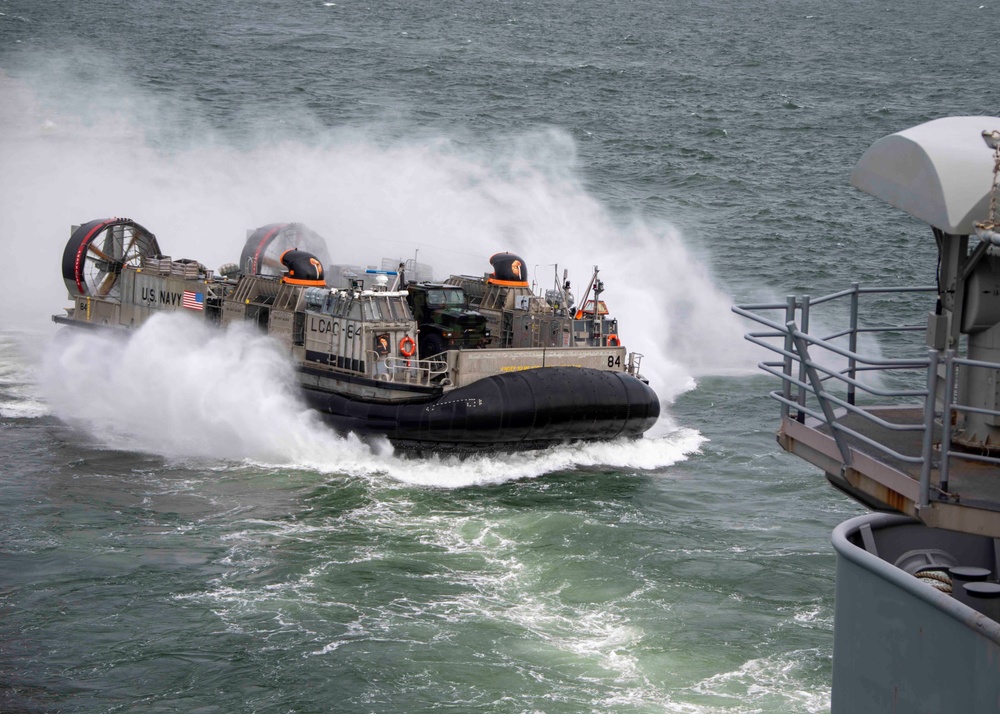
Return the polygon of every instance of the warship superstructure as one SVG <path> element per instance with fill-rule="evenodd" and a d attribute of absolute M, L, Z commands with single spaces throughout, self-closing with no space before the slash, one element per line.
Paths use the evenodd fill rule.
<path fill-rule="evenodd" d="M 136 330 L 151 316 L 167 311 L 183 311 L 224 327 L 233 323 L 251 323 L 279 342 L 292 358 L 305 401 L 340 431 L 386 437 L 399 448 L 466 451 L 522 449 L 569 441 L 639 437 L 657 421 L 659 399 L 639 372 L 641 355 L 628 353 L 617 338 L 617 321 L 598 310 L 578 310 L 568 303 L 568 283 L 557 299 L 534 295 L 527 281 L 524 261 L 516 255 L 498 252 L 491 260 L 493 271 L 478 279 L 454 278 L 444 283 L 408 282 L 405 261 L 395 270 L 374 268 L 355 273 L 339 269 L 328 283 L 326 241 L 299 223 L 269 224 L 249 233 L 239 261 L 213 270 L 194 260 L 164 257 L 154 234 L 129 218 L 108 218 L 74 227 L 64 252 L 62 271 L 72 306 L 52 319 L 65 325 L 122 331 Z M 477 296 L 504 295 L 489 307 L 465 295 L 467 290 Z"/>
<path fill-rule="evenodd" d="M 837 558 L 832 700 L 832 714 L 879 712 L 1000 712 L 1000 334 L 1000 117 L 966 116 L 934 120 L 880 139 L 867 150 L 853 170 L 850 183 L 928 225 L 939 256 L 929 285 L 893 287 L 852 285 L 839 292 L 821 297 L 789 296 L 784 302 L 741 306 L 733 310 L 763 327 L 746 337 L 777 355 L 759 366 L 782 381 L 771 396 L 782 405 L 777 441 L 786 450 L 820 468 L 832 485 L 876 512 L 841 523 L 832 536 Z M 892 307 L 922 303 L 926 321 L 899 322 Z M 884 311 L 873 317 L 866 307 L 879 303 Z"/>

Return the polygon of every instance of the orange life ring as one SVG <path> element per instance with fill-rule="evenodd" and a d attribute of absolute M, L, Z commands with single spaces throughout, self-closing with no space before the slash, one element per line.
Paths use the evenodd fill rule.
<path fill-rule="evenodd" d="M 399 352 L 405 357 L 410 357 L 414 355 L 416 350 L 416 344 L 412 337 L 407 335 L 402 338 L 399 343 Z"/>
<path fill-rule="evenodd" d="M 612 347 L 616 347 L 620 346 L 620 340 L 616 334 L 613 333 L 607 336 L 607 345 Z"/>

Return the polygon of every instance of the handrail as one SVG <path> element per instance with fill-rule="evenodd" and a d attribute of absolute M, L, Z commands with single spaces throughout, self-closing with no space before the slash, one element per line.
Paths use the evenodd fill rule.
<path fill-rule="evenodd" d="M 857 293 L 862 294 L 883 294 L 913 292 L 937 292 L 937 286 L 917 286 L 911 287 L 900 286 L 896 287 L 872 287 L 868 288 L 854 287 L 817 298 L 811 300 L 813 305 L 820 304 Z M 783 302 L 775 303 L 757 303 L 745 304 L 737 307 L 744 310 L 751 310 L 784 309 L 787 304 Z M 858 282 L 852 285 L 859 286 Z"/>
<path fill-rule="evenodd" d="M 366 352 L 370 360 L 370 364 L 375 365 L 380 362 L 384 365 L 384 371 L 378 372 L 373 366 L 373 371 L 376 377 L 390 383 L 394 383 L 424 386 L 429 386 L 434 379 L 447 374 L 448 370 L 447 361 L 433 358 L 423 359 L 398 357 L 390 355 L 379 358 L 376 352 L 370 350 Z"/>
<path fill-rule="evenodd" d="M 826 426 L 840 452 L 843 468 L 850 468 L 854 453 L 845 439 L 849 437 L 903 463 L 919 465 L 919 506 L 928 506 L 934 489 L 934 500 L 949 499 L 949 466 L 956 459 L 1000 465 L 999 457 L 953 449 L 955 416 L 962 412 L 1000 417 L 1000 411 L 955 401 L 956 370 L 981 368 L 1000 371 L 1000 364 L 959 357 L 951 349 L 943 353 L 926 347 L 926 355 L 918 358 L 865 354 L 858 346 L 859 334 L 918 333 L 927 329 L 920 325 L 859 325 L 859 297 L 876 294 L 933 292 L 936 286 L 865 288 L 854 282 L 851 288 L 813 299 L 807 296 L 787 296 L 784 303 L 763 303 L 734 306 L 732 311 L 768 329 L 746 332 L 745 339 L 774 353 L 779 359 L 760 361 L 758 368 L 782 380 L 782 387 L 768 395 L 782 405 L 782 416 L 804 422 L 807 416 Z M 884 429 L 902 432 L 923 432 L 919 456 L 905 455 L 841 422 L 848 413 Z M 857 390 L 881 399 L 903 400 L 903 405 L 919 399 L 924 418 L 918 423 L 894 423 L 854 404 Z M 808 333 L 812 309 L 845 298 L 850 299 L 849 325 L 821 337 Z M 856 379 L 860 372 L 872 373 L 911 372 L 924 375 L 923 384 L 906 388 L 878 385 Z M 823 365 L 813 352 L 847 360 L 844 368 Z M 934 464 L 935 425 L 941 428 L 940 464 Z M 766 317 L 761 311 L 782 311 L 784 319 Z M 846 337 L 850 341 L 847 347 L 833 343 Z M 936 487 L 931 483 L 934 470 L 938 475 Z M 836 392 L 846 389 L 846 399 Z"/>
<path fill-rule="evenodd" d="M 626 370 L 628 374 L 638 378 L 640 375 L 640 367 L 642 359 L 644 355 L 636 352 L 631 352 L 628 357 Z"/>
<path fill-rule="evenodd" d="M 845 357 L 852 357 L 865 364 L 880 366 L 915 367 L 926 365 L 926 359 L 918 360 L 913 359 L 903 360 L 889 360 L 874 358 L 868 358 L 840 347 L 822 339 L 805 334 L 806 338 L 813 344 L 821 344 L 828 350 Z M 769 327 L 773 327 L 783 335 L 787 333 L 787 327 L 779 326 L 777 323 L 746 312 L 738 307 L 731 308 L 736 313 Z M 773 346 L 760 342 L 754 342 L 780 353 L 781 351 L 773 348 Z M 762 336 L 755 333 L 749 333 L 744 337 L 750 341 L 750 337 L 757 337 Z"/>

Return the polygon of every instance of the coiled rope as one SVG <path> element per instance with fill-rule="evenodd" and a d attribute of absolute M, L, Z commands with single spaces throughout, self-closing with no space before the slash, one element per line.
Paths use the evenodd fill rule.
<path fill-rule="evenodd" d="M 926 584 L 945 593 L 951 594 L 953 590 L 952 581 L 947 572 L 940 570 L 926 570 L 916 573 L 915 577 Z"/>

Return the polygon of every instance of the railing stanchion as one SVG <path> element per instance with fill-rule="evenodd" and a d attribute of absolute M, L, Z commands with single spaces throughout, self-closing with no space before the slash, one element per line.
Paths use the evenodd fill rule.
<path fill-rule="evenodd" d="M 939 474 L 939 490 L 945 494 L 948 490 L 953 413 L 953 403 L 956 378 L 957 365 L 955 361 L 956 355 L 955 350 L 950 349 L 945 351 L 945 386 L 942 403 L 942 428 L 941 451 L 941 464 Z"/>
<path fill-rule="evenodd" d="M 803 295 L 801 298 L 801 325 L 800 330 L 802 334 L 806 335 L 809 331 L 810 295 Z M 800 408 L 798 414 L 798 421 L 803 424 L 805 420 L 805 413 L 804 408 L 806 404 L 806 391 L 804 387 L 800 386 L 798 388 L 797 403 Z M 804 382 L 807 374 L 805 360 L 805 354 L 800 352 L 800 361 L 798 375 L 799 382 Z"/>
<path fill-rule="evenodd" d="M 822 409 L 826 423 L 830 426 L 831 433 L 841 454 L 843 467 L 848 467 L 852 466 L 852 454 L 843 436 L 836 427 L 836 417 L 832 406 L 826 395 L 818 372 L 813 364 L 809 361 L 807 340 L 804 333 L 796 329 L 794 322 L 789 322 L 786 326 L 793 338 L 800 362 L 804 369 L 812 386 L 815 395 Z"/>
<path fill-rule="evenodd" d="M 792 336 L 790 331 L 786 331 L 784 341 L 784 373 L 787 378 L 783 380 L 782 389 L 782 395 L 786 401 L 782 403 L 781 410 L 781 415 L 783 421 L 789 417 L 790 408 L 788 404 L 791 400 L 791 383 L 789 379 L 792 375 L 792 358 L 789 354 L 793 349 L 793 343 Z M 785 319 L 785 323 L 794 322 L 795 316 L 796 298 L 792 294 L 786 297 Z"/>
<path fill-rule="evenodd" d="M 921 463 L 919 497 L 919 507 L 923 508 L 928 506 L 929 502 L 930 479 L 935 418 L 935 406 L 940 354 L 937 350 L 931 348 L 928 353 L 927 394 L 925 399 L 924 416 L 924 430 L 921 454 Z"/>
<path fill-rule="evenodd" d="M 856 373 L 857 361 L 853 355 L 857 353 L 857 347 L 859 300 L 859 282 L 853 282 L 852 287 L 850 310 L 850 319 L 849 350 L 852 354 L 848 362 L 848 372 L 851 379 L 856 379 Z M 854 406 L 856 397 L 856 390 L 854 384 L 848 383 L 847 402 Z"/>

